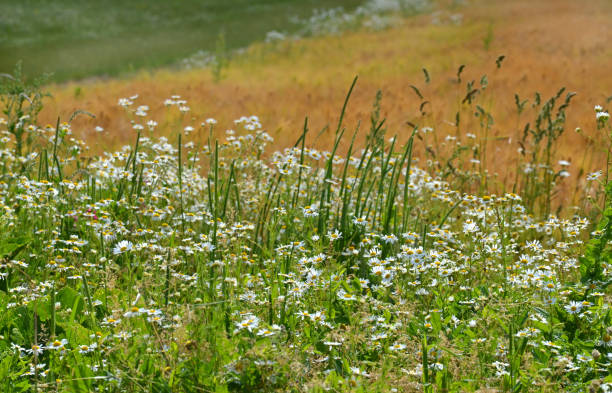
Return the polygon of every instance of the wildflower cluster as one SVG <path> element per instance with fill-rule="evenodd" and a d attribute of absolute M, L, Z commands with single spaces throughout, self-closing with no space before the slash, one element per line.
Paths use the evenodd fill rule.
<path fill-rule="evenodd" d="M 429 391 L 435 385 L 465 392 L 494 384 L 518 391 L 520 386 L 557 384 L 562 389 L 579 391 L 594 380 L 603 391 L 611 386 L 605 378 L 612 368 L 612 333 L 608 293 L 597 283 L 580 281 L 580 257 L 591 223 L 581 216 L 537 218 L 527 213 L 519 194 L 474 195 L 455 190 L 437 174 L 416 167 L 411 160 L 412 140 L 398 152 L 373 125 L 372 136 L 356 155 L 352 144 L 346 156 L 305 147 L 306 128 L 295 147 L 266 155 L 270 138 L 255 115 L 236 120 L 221 142 L 201 135 L 215 135 L 215 119 L 193 120 L 176 138 L 154 137 L 157 122 L 136 96 L 118 101 L 134 117 L 134 145 L 86 159 L 87 146 L 73 137 L 69 123 L 27 130 L 41 140 L 37 150 L 20 157 L 9 137 L 1 139 L 0 222 L 7 230 L 0 232 L 0 301 L 6 311 L 0 321 L 3 381 L 9 391 L 24 391 L 35 385 L 58 391 L 178 391 L 214 390 L 219 386 L 235 391 L 336 389 L 345 390 L 400 386 Z M 176 96 L 165 101 L 168 110 L 191 111 L 186 101 Z M 610 265 L 603 266 L 602 279 L 610 281 Z"/>

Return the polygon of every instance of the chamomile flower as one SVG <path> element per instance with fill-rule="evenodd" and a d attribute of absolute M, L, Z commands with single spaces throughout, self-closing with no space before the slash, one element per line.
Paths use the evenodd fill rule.
<path fill-rule="evenodd" d="M 580 302 L 574 301 L 570 301 L 569 304 L 564 307 L 567 312 L 571 314 L 578 314 L 582 310 L 583 304 Z"/>
<path fill-rule="evenodd" d="M 591 173 L 587 175 L 586 179 L 589 181 L 593 181 L 597 179 L 602 175 L 602 171 L 600 170 Z"/>
<path fill-rule="evenodd" d="M 129 241 L 125 240 L 121 240 L 123 241 L 118 242 L 113 249 L 113 254 L 116 255 L 122 254 L 128 252 L 130 252 L 133 248 L 133 243 Z"/>
<path fill-rule="evenodd" d="M 57 350 L 62 351 L 66 349 L 65 347 L 68 343 L 68 339 L 62 339 L 60 340 L 55 340 L 47 344 L 46 349 L 53 350 Z"/>
<path fill-rule="evenodd" d="M 337 240 L 341 238 L 342 236 L 342 235 L 337 229 L 333 231 L 329 231 L 327 235 L 330 241 L 332 242 Z"/>
<path fill-rule="evenodd" d="M 361 216 L 363 217 L 357 217 L 353 219 L 353 223 L 356 225 L 364 227 L 367 225 L 367 221 L 365 217 Z"/>
<path fill-rule="evenodd" d="M 337 293 L 337 297 L 341 300 L 346 301 L 353 301 L 358 299 L 353 295 L 347 292 L 343 289 L 339 289 Z"/>
<path fill-rule="evenodd" d="M 250 332 L 252 332 L 258 327 L 260 320 L 259 318 L 253 315 L 248 315 L 241 321 L 236 324 L 238 330 L 242 330 L 245 329 L 249 331 Z"/>
<path fill-rule="evenodd" d="M 97 343 L 91 343 L 93 344 L 85 345 L 87 344 L 79 345 L 77 348 L 80 354 L 87 354 L 93 351 L 97 348 Z"/>
<path fill-rule="evenodd" d="M 31 349 L 27 350 L 27 351 L 35 356 L 39 356 L 43 354 L 44 348 L 39 345 L 33 345 L 32 344 Z"/>
<path fill-rule="evenodd" d="M 399 343 L 396 343 L 389 347 L 390 352 L 391 351 L 400 351 L 405 349 L 407 345 Z"/>

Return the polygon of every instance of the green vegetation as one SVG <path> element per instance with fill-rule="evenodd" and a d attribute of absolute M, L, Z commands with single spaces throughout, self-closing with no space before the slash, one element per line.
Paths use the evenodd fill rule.
<path fill-rule="evenodd" d="M 123 72 L 175 64 L 199 51 L 214 52 L 218 35 L 224 31 L 227 46 L 230 50 L 245 47 L 254 41 L 264 39 L 269 31 L 296 33 L 303 27 L 300 22 L 311 17 L 316 9 L 328 9 L 341 6 L 348 12 L 364 2 L 360 0 L 136 0 L 125 1 L 29 0 L 20 1 L 0 0 L 0 72 L 11 72 L 18 60 L 23 60 L 25 75 L 40 75 L 46 72 L 53 72 L 55 82 L 101 75 L 117 75 Z"/>
<path fill-rule="evenodd" d="M 181 128 L 176 123 L 172 138 L 153 138 L 156 124 L 137 96 L 118 100 L 134 124 L 134 144 L 98 157 L 87 156 L 87 145 L 74 137 L 70 121 L 40 128 L 35 121 L 40 90 L 21 81 L 19 75 L 8 79 L 1 90 L 6 107 L 0 157 L 0 281 L 0 385 L 6 393 L 34 391 L 57 392 L 324 392 L 471 392 L 495 389 L 513 393 L 535 391 L 609 392 L 612 387 L 612 318 L 610 311 L 612 216 L 609 168 L 589 175 L 588 209 L 551 214 L 553 196 L 568 163 L 556 160 L 556 140 L 561 137 L 572 94 L 561 90 L 546 102 L 536 93 L 522 143 L 525 160 L 519 163 L 515 191 L 493 194 L 498 186 L 483 164 L 493 115 L 484 109 L 489 78 L 461 83 L 462 66 L 457 73 L 458 87 L 463 92 L 456 118 L 457 135 L 439 136 L 418 85 L 411 88 L 422 100 L 421 114 L 404 144 L 386 128 L 381 112 L 382 93 L 377 94 L 365 138 L 358 142 L 359 129 L 348 130 L 343 121 L 357 77 L 351 86 L 341 110 L 330 152 L 307 148 L 308 118 L 294 144 L 272 154 L 265 151 L 271 139 L 256 116 L 237 118 L 223 140 L 214 139 L 215 119 Z M 612 130 L 607 109 L 596 106 L 597 132 L 612 143 Z M 166 101 L 167 110 L 191 113 L 187 102 L 176 95 Z M 467 116 L 479 118 L 481 128 L 464 134 L 460 130 Z M 422 142 L 428 160 L 416 160 L 413 151 Z M 527 101 L 517 98 L 517 110 L 525 116 Z M 345 152 L 339 148 L 345 138 L 351 140 Z M 600 224 L 583 217 L 592 213 Z M 425 84 L 433 77 L 424 69 Z M 25 135 L 29 142 L 16 148 Z"/>

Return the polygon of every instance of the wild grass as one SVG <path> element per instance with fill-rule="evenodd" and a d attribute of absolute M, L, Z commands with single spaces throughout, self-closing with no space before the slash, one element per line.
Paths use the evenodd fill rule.
<path fill-rule="evenodd" d="M 42 81 L 30 82 L 18 72 L 0 77 L 0 299 L 0 385 L 3 392 L 491 392 L 609 392 L 612 388 L 611 242 L 612 238 L 612 129 L 606 92 L 578 73 L 579 64 L 589 64 L 592 77 L 601 77 L 598 29 L 605 17 L 584 18 L 607 7 L 558 1 L 557 8 L 511 1 L 490 9 L 487 2 L 408 20 L 405 25 L 383 31 L 363 30 L 336 37 L 255 45 L 220 71 L 217 84 L 212 72 L 159 73 L 130 81 L 56 86 L 50 98 Z M 591 58 L 569 61 L 567 42 L 555 42 L 562 50 L 549 52 L 549 57 L 565 63 L 565 72 L 536 65 L 547 35 L 512 36 L 539 10 L 549 13 L 538 18 L 539 28 L 554 28 L 553 21 L 585 22 L 584 42 L 576 41 L 576 50 L 592 49 Z M 491 54 L 511 42 L 521 42 L 520 58 L 510 44 L 501 56 Z M 259 110 L 275 124 L 270 129 L 251 111 Z M 356 64 L 361 76 L 352 77 L 348 64 Z M 405 53 L 428 60 L 416 65 Z M 313 64 L 324 57 L 328 61 L 314 71 Z"/>
<path fill-rule="evenodd" d="M 609 391 L 612 386 L 612 332 L 610 310 L 611 220 L 609 169 L 589 175 L 588 209 L 551 211 L 551 198 L 561 176 L 552 170 L 572 95 L 562 91 L 530 104 L 536 120 L 525 128 L 524 153 L 513 192 L 490 193 L 492 178 L 484 164 L 490 121 L 488 112 L 477 103 L 487 98 L 488 78 L 465 82 L 464 111 L 476 117 L 481 129 L 465 142 L 448 137 L 443 144 L 429 123 L 435 120 L 425 112 L 402 139 L 389 128 L 381 109 L 382 94 L 377 94 L 367 123 L 349 129 L 345 122 L 358 79 L 353 80 L 332 130 L 333 142 L 327 151 L 308 146 L 308 134 L 321 134 L 306 117 L 292 144 L 277 152 L 265 152 L 273 139 L 256 116 L 244 116 L 227 125 L 210 117 L 198 125 L 189 102 L 176 95 L 163 102 L 178 118 L 165 136 L 157 137 L 153 111 L 135 96 L 118 99 L 118 105 L 132 121 L 131 143 L 114 152 L 92 155 L 71 124 L 77 114 L 52 126 L 37 125 L 37 106 L 30 107 L 40 90 L 15 76 L 2 82 L 5 127 L 1 151 L 0 232 L 0 301 L 5 311 L 0 318 L 0 380 L 5 392 L 45 391 L 54 392 L 335 391 L 339 392 L 454 391 Z M 612 129 L 606 108 L 595 107 L 596 127 L 583 133 L 600 137 L 612 148 Z M 415 145 L 424 143 L 430 159 L 415 160 Z M 217 139 L 216 127 L 232 127 Z M 462 112 L 458 112 L 455 126 L 460 133 Z M 431 82 L 429 71 L 424 70 L 426 84 Z"/>
<path fill-rule="evenodd" d="M 179 115 L 162 110 L 164 98 L 178 93 L 203 112 L 200 122 L 213 114 L 220 122 L 228 123 L 246 113 L 255 113 L 266 120 L 267 130 L 280 148 L 291 144 L 297 125 L 308 114 L 313 130 L 335 121 L 337 103 L 353 75 L 360 75 L 345 121 L 352 127 L 367 120 L 372 100 L 378 90 L 384 91 L 380 109 L 388 120 L 387 125 L 398 132 L 404 141 L 411 130 L 406 121 L 415 122 L 421 116 L 420 99 L 409 86 L 415 84 L 430 103 L 426 108 L 439 135 L 455 135 L 455 115 L 462 107 L 465 83 L 487 75 L 490 80 L 486 102 L 480 104 L 493 116 L 486 167 L 504 178 L 506 173 L 498 168 L 515 167 L 525 124 L 535 92 L 546 98 L 552 97 L 562 87 L 577 94 L 573 99 L 574 109 L 568 113 L 565 133 L 558 147 L 558 158 L 572 163 L 567 170 L 571 175 L 559 190 L 559 198 L 565 206 L 580 203 L 573 197 L 587 186 L 586 174 L 603 167 L 606 154 L 598 149 L 599 143 L 573 131 L 578 127 L 588 129 L 595 126 L 591 107 L 605 102 L 610 94 L 604 86 L 610 85 L 607 63 L 610 57 L 605 38 L 609 31 L 610 7 L 604 2 L 590 2 L 584 6 L 572 1 L 544 1 L 538 2 L 511 1 L 492 7 L 486 2 L 477 2 L 403 20 L 396 28 L 379 31 L 363 30 L 348 32 L 339 37 L 326 37 L 252 45 L 245 55 L 233 57 L 220 82 L 216 84 L 209 69 L 177 73 L 166 71 L 140 75 L 127 80 L 71 83 L 52 87 L 53 99 L 48 100 L 40 121 L 53 125 L 58 112 L 66 119 L 75 109 L 84 108 L 94 112 L 96 119 L 80 118 L 75 121 L 80 136 L 100 151 L 114 149 L 132 140 L 131 123 L 121 116 L 116 105 L 116 97 L 129 97 L 137 92 L 147 98 L 159 124 L 174 124 Z M 334 140 L 332 132 L 309 136 L 309 144 L 324 149 Z M 516 92 L 522 100 L 529 99 L 530 103 L 521 115 L 517 116 L 515 101 Z M 473 116 L 464 116 L 465 131 L 470 132 L 481 127 Z M 488 51 L 482 46 L 490 25 L 495 36 Z M 463 84 L 457 84 L 457 68 L 464 63 Z M 424 83 L 422 67 L 428 68 L 431 83 Z M 507 56 L 499 70 L 494 61 L 500 55 Z M 450 17 L 457 14 L 464 15 L 459 24 Z M 419 146 L 414 152 L 417 157 L 424 158 Z M 98 135 L 94 130 L 98 125 L 106 131 Z M 514 178 L 509 177 L 507 183 L 510 188 Z"/>

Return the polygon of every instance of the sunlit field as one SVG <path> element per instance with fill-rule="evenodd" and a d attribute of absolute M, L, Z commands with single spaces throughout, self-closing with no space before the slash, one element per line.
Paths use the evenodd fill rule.
<path fill-rule="evenodd" d="M 540 1 L 526 2 L 378 0 L 351 4 L 274 2 L 261 6 L 303 18 L 278 27 L 265 19 L 244 28 L 244 40 L 228 44 L 216 32 L 227 26 L 219 15 L 231 14 L 236 24 L 252 10 L 240 2 L 211 6 L 218 23 L 202 30 L 185 22 L 197 34 L 213 34 L 213 47 L 184 46 L 192 53 L 202 48 L 205 58 L 167 50 L 151 37 L 151 58 L 166 59 L 125 68 L 130 60 L 121 56 L 104 68 L 88 67 L 86 51 L 70 66 L 55 66 L 59 77 L 36 78 L 39 68 L 28 68 L 26 57 L 45 42 L 28 29 L 30 42 L 1 63 L 25 62 L 0 76 L 0 306 L 0 392 L 611 392 L 612 384 L 612 317 L 610 310 L 612 211 L 610 98 L 612 83 L 609 73 L 612 6 L 605 2 Z M 173 9 L 174 20 L 198 20 L 195 2 Z M 114 7 L 103 17 L 135 18 L 131 8 Z M 61 33 L 53 45 L 78 52 Z M 94 45 L 122 41 L 117 35 L 97 40 L 84 34 Z M 31 10 L 5 4 L 8 16 Z M 167 22 L 158 34 L 173 43 Z M 129 56 L 136 56 L 129 40 L 121 43 Z M 104 12 L 84 7 L 83 16 Z M 55 15 L 50 4 L 40 4 L 49 15 Z M 146 36 L 147 24 L 133 26 Z M 17 48 L 15 37 L 1 42 Z"/>
<path fill-rule="evenodd" d="M 337 107 L 355 74 L 360 76 L 346 118 L 351 127 L 367 120 L 377 89 L 383 92 L 381 107 L 389 128 L 406 139 L 412 129 L 409 123 L 433 126 L 441 137 L 457 134 L 456 112 L 465 110 L 459 130 L 462 135 L 480 128 L 479 120 L 467 113 L 475 109 L 463 104 L 468 82 L 478 83 L 485 74 L 490 82 L 479 103 L 493 118 L 488 139 L 496 155 L 489 155 L 488 167 L 492 170 L 514 164 L 525 124 L 536 117 L 530 110 L 536 92 L 549 99 L 563 87 L 576 94 L 567 115 L 566 131 L 558 143 L 558 155 L 572 164 L 568 170 L 572 175 L 561 190 L 564 204 L 576 203 L 575 193 L 585 187 L 586 174 L 603 166 L 606 158 L 598 135 L 591 133 L 585 136 L 575 132 L 576 127 L 587 129 L 596 126 L 592 114 L 594 105 L 606 103 L 612 92 L 612 82 L 607 65 L 611 55 L 606 43 L 612 28 L 608 22 L 612 8 L 607 2 L 537 1 L 510 1 L 491 6 L 485 1 L 445 7 L 394 23 L 394 28 L 375 31 L 371 28 L 335 36 L 252 45 L 245 54 L 234 55 L 222 72 L 222 79 L 215 84 L 213 71 L 205 70 L 182 72 L 143 72 L 127 79 L 77 82 L 56 86 L 40 121 L 53 125 L 59 113 L 66 119 L 74 110 L 84 109 L 96 114 L 96 119 L 82 118 L 74 120 L 80 135 L 97 146 L 112 149 L 132 141 L 134 136 L 129 120 L 118 115 L 117 98 L 140 94 L 142 103 L 156 109 L 156 121 L 169 126 L 157 131 L 168 135 L 178 117 L 161 110 L 165 97 L 180 95 L 202 111 L 198 123 L 211 115 L 220 121 L 219 131 L 231 127 L 231 121 L 241 116 L 255 114 L 266 120 L 266 129 L 275 139 L 275 146 L 284 147 L 292 143 L 306 115 L 317 130 L 337 120 Z M 319 138 L 311 137 L 308 142 L 327 149 L 334 138 L 332 133 L 323 133 Z M 519 117 L 515 95 L 529 103 Z M 101 125 L 110 136 L 101 137 L 93 129 Z M 500 69 L 494 61 L 503 54 L 505 58 Z M 430 73 L 430 83 L 425 82 L 423 67 Z M 459 82 L 456 74 L 461 65 L 465 65 Z M 419 108 L 423 101 L 428 101 L 424 108 L 425 117 Z M 424 97 L 419 97 L 411 86 L 416 86 Z"/>

